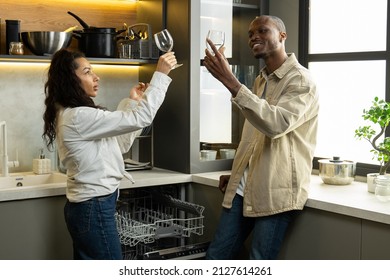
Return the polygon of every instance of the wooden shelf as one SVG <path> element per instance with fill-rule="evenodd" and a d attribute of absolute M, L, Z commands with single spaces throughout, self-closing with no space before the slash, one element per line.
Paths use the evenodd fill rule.
<path fill-rule="evenodd" d="M 157 59 L 130 59 L 108 58 L 87 58 L 91 64 L 110 65 L 132 65 L 137 66 L 145 64 L 152 64 L 157 62 Z M 0 62 L 12 62 L 35 63 L 50 63 L 51 59 L 51 56 L 46 56 L 24 55 L 0 55 Z"/>

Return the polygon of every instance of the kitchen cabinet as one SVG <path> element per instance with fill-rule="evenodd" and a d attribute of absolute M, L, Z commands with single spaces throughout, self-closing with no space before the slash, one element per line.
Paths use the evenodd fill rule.
<path fill-rule="evenodd" d="M 390 230 L 390 225 L 329 212 L 311 208 L 306 208 L 298 218 L 293 223 L 291 227 L 288 231 L 279 257 L 280 259 L 313 260 L 390 260 L 390 243 L 388 239 L 388 234 Z"/>
<path fill-rule="evenodd" d="M 310 197 L 306 207 L 295 219 L 288 230 L 278 258 L 282 260 L 390 260 L 390 242 L 388 236 L 390 229 L 390 225 L 388 221 L 388 215 L 384 215 L 382 222 L 375 221 L 373 213 L 380 202 L 376 200 L 372 201 L 373 195 L 368 193 L 363 185 L 356 184 L 350 195 L 358 199 L 357 205 L 366 205 L 369 200 L 372 207 L 368 208 L 368 218 L 357 217 L 351 213 L 360 213 L 349 206 L 337 204 L 326 199 L 318 203 L 320 199 L 316 196 Z M 204 218 L 205 229 L 203 236 L 193 236 L 193 242 L 204 242 L 213 238 L 219 218 L 223 196 L 217 186 L 217 182 L 214 183 L 214 187 L 207 185 L 205 180 L 201 180 L 206 183 L 192 183 L 187 192 L 193 203 L 201 203 L 205 207 Z M 342 201 L 346 193 L 328 189 L 328 196 L 337 201 Z M 239 259 L 248 259 L 250 246 L 248 240 L 240 252 Z M 313 180 L 312 189 L 320 189 L 325 192 L 323 184 L 318 184 L 317 180 Z M 326 207 L 329 211 L 322 209 Z M 203 177 L 208 177 L 206 173 Z M 383 214 L 378 214 L 377 218 Z"/>
<path fill-rule="evenodd" d="M 287 233 L 278 259 L 313 260 L 345 259 L 384 260 L 390 259 L 390 243 L 388 239 L 388 235 L 390 228 L 390 213 L 386 203 L 379 202 L 373 194 L 367 192 L 365 183 L 355 181 L 351 185 L 341 186 L 325 186 L 317 175 L 312 175 L 311 186 L 312 190 L 305 208 L 293 222 Z M 9 197 L 0 203 L 0 222 L 2 228 L 0 232 L 0 259 L 72 259 L 71 241 L 63 217 L 63 208 L 65 201 L 65 187 L 49 187 L 45 189 L 35 189 L 2 190 L 0 198 Z M 229 174 L 229 171 L 194 174 L 187 174 L 154 168 L 150 170 L 131 172 L 136 182 L 131 184 L 128 180 L 123 180 L 120 186 L 121 192 L 132 189 L 163 188 L 180 190 L 185 189 L 181 192 L 182 199 L 204 207 L 203 217 L 203 235 L 192 234 L 187 242 L 196 243 L 208 242 L 213 238 L 219 218 L 223 196 L 218 187 L 218 179 L 220 175 Z M 248 257 L 248 244 L 245 244 L 240 256 L 243 260 Z M 347 199 L 354 196 L 353 200 Z"/>
<path fill-rule="evenodd" d="M 63 212 L 63 208 L 67 199 L 63 196 L 47 197 L 14 201 L 4 201 L 0 203 L 0 221 L 1 225 L 0 240 L 0 260 L 46 260 L 50 259 L 59 260 L 68 260 L 73 258 L 72 242 L 66 227 Z"/>
<path fill-rule="evenodd" d="M 222 170 L 231 169 L 232 159 L 222 159 L 207 161 L 200 161 L 200 150 L 203 144 L 214 146 L 221 143 L 201 143 L 201 116 L 205 113 L 201 107 L 201 53 L 200 49 L 205 47 L 205 38 L 200 37 L 201 11 L 201 2 L 193 0 L 171 0 L 166 2 L 166 12 L 165 27 L 171 31 L 175 41 L 174 50 L 178 60 L 185 65 L 169 73 L 173 80 L 169 88 L 166 99 L 159 111 L 154 122 L 155 156 L 155 165 L 162 168 L 187 173 L 193 173 Z M 238 4 L 233 5 L 233 39 L 232 58 L 228 58 L 231 64 L 242 66 L 244 70 L 246 65 L 252 67 L 254 74 L 259 68 L 258 61 L 253 58 L 247 46 L 247 30 L 250 22 L 256 16 L 267 11 L 266 1 L 255 0 L 257 1 L 248 0 Z M 243 119 L 240 113 L 232 106 L 231 117 L 231 143 L 226 144 L 236 146 L 240 138 Z M 217 124 L 214 129 L 217 134 L 220 128 Z M 231 97 L 226 93 L 226 99 Z M 213 120 L 211 115 L 208 119 Z"/>

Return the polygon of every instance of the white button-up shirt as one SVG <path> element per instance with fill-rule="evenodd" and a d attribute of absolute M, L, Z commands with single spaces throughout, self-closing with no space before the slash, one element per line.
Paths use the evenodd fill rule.
<path fill-rule="evenodd" d="M 155 72 L 149 86 L 144 93 L 143 101 L 137 102 L 128 98 L 122 100 L 118 107 L 120 110 L 112 112 L 88 107 L 65 108 L 60 111 L 57 118 L 57 136 L 56 141 L 61 162 L 67 170 L 68 179 L 66 195 L 70 202 L 82 202 L 94 197 L 112 194 L 118 187 L 125 171 L 123 158 L 122 154 L 129 150 L 134 139 L 141 129 L 152 124 L 154 118 L 165 97 L 171 78 L 161 72 Z"/>

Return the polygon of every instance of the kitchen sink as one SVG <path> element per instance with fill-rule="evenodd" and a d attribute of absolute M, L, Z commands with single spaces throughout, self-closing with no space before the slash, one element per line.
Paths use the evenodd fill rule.
<path fill-rule="evenodd" d="M 66 184 L 67 177 L 65 174 L 58 172 L 54 172 L 46 174 L 35 174 L 32 172 L 25 172 L 21 173 L 10 173 L 8 177 L 0 177 L 0 189 L 16 188 L 21 187 L 25 187 L 42 186 L 56 184 Z"/>

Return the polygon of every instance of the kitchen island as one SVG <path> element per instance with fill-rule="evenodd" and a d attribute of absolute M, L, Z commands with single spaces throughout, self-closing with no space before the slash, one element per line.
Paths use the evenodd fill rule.
<path fill-rule="evenodd" d="M 390 259 L 390 242 L 388 236 L 390 232 L 390 203 L 385 203 L 377 200 L 374 194 L 367 192 L 366 182 L 353 181 L 351 185 L 339 186 L 325 185 L 318 175 L 313 174 L 310 194 L 304 211 L 294 222 L 288 234 L 286 242 L 281 253 L 281 258 L 286 259 Z M 0 222 L 2 226 L 0 237 L 1 248 L 0 259 L 54 259 L 71 258 L 71 241 L 67 233 L 63 218 L 62 209 L 65 202 L 65 184 L 55 186 L 38 188 L 24 187 L 5 190 L 0 190 Z M 142 170 L 130 172 L 136 183 L 132 183 L 126 178 L 121 182 L 120 189 L 137 188 L 170 185 L 181 185 L 185 192 L 186 198 L 195 203 L 205 206 L 205 232 L 203 236 L 195 237 L 195 241 L 204 241 L 212 238 L 221 207 L 222 195 L 218 189 L 219 176 L 230 172 L 225 171 L 195 174 L 186 174 L 155 168 L 149 170 Z M 53 249 L 43 249 L 38 247 L 53 247 Z M 13 254 L 8 254 L 6 250 L 12 250 Z M 34 250 L 44 252 L 36 254 Z"/>

